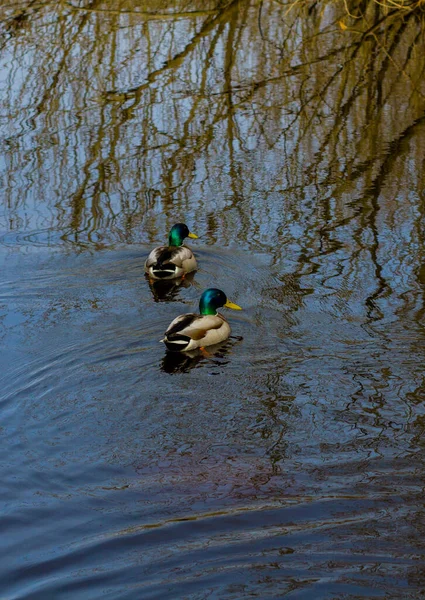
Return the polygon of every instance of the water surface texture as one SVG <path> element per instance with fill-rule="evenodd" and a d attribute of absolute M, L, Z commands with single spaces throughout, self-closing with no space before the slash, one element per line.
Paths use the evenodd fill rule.
<path fill-rule="evenodd" d="M 279 599 L 422 599 L 425 586 L 425 385 L 425 65 L 423 12 L 384 8 L 371 0 L 360 3 L 259 1 L 7 0 L 0 8 L 0 333 L 1 337 L 0 418 L 1 542 L 0 597 L 7 599 Z M 180 313 L 196 310 L 201 291 L 210 286 L 220 287 L 245 311 L 228 313 L 233 337 L 209 354 L 169 355 L 159 342 L 169 322 Z M 164 241 L 172 224 L 183 220 L 200 238 L 191 242 L 201 267 L 194 277 L 167 289 L 150 286 L 142 271 L 148 250 Z"/>

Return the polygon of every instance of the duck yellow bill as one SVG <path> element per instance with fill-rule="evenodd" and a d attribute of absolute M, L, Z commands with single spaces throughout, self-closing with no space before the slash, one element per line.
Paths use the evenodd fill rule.
<path fill-rule="evenodd" d="M 238 305 L 228 300 L 227 301 L 224 305 L 225 307 L 230 308 L 236 310 L 242 310 L 242 308 Z"/>
<path fill-rule="evenodd" d="M 190 232 L 188 236 L 190 238 L 194 239 L 198 239 L 198 236 L 195 234 Z"/>

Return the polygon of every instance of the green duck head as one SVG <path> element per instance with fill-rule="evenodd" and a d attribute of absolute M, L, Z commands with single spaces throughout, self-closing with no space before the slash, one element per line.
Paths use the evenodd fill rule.
<path fill-rule="evenodd" d="M 228 300 L 224 292 L 218 289 L 214 288 L 209 288 L 205 290 L 201 296 L 199 304 L 200 314 L 203 315 L 213 315 L 217 314 L 217 309 L 221 307 L 225 307 L 230 308 L 236 310 L 242 310 L 242 308 L 236 304 Z"/>
<path fill-rule="evenodd" d="M 194 239 L 198 239 L 198 236 L 190 232 L 186 224 L 182 223 L 178 223 L 173 226 L 170 231 L 168 241 L 169 239 L 169 246 L 180 246 L 183 244 L 183 240 L 187 237 Z"/>

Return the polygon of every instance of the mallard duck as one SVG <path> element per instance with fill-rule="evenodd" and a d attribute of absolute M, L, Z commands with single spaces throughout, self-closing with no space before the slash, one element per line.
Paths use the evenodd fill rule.
<path fill-rule="evenodd" d="M 200 314 L 191 313 L 178 316 L 171 323 L 165 333 L 163 341 L 169 350 L 176 351 L 188 351 L 199 348 L 220 343 L 229 337 L 231 330 L 227 321 L 221 314 L 217 313 L 217 308 L 225 307 L 237 310 L 242 310 L 240 306 L 229 301 L 223 291 L 213 288 L 209 288 L 203 292 L 200 299 L 199 306 Z"/>
<path fill-rule="evenodd" d="M 152 279 L 161 280 L 174 279 L 185 275 L 197 269 L 197 262 L 190 248 L 182 245 L 185 238 L 189 237 L 196 240 L 198 236 L 190 232 L 187 226 L 181 222 L 172 227 L 170 231 L 168 241 L 169 245 L 157 247 L 151 251 L 145 263 L 145 271 Z"/>

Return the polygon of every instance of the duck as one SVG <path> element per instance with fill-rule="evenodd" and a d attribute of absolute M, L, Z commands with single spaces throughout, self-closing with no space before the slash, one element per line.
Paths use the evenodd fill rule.
<path fill-rule="evenodd" d="M 183 240 L 187 237 L 194 239 L 198 239 L 197 235 L 190 232 L 186 224 L 182 223 L 177 223 L 170 229 L 168 240 L 168 246 L 161 246 L 156 248 L 151 251 L 145 263 L 145 271 L 152 280 L 168 280 L 183 277 L 187 274 L 197 269 L 197 263 L 191 249 L 183 245 Z"/>
<path fill-rule="evenodd" d="M 165 333 L 164 338 L 160 341 L 165 343 L 168 350 L 173 351 L 189 351 L 207 346 L 214 345 L 226 340 L 230 335 L 231 331 L 230 326 L 224 316 L 217 312 L 217 308 L 224 307 L 236 310 L 243 310 L 240 306 L 228 300 L 225 294 L 222 290 L 215 288 L 208 288 L 202 293 L 199 303 L 199 314 L 191 313 L 181 315 L 175 318 L 170 324 Z"/>

